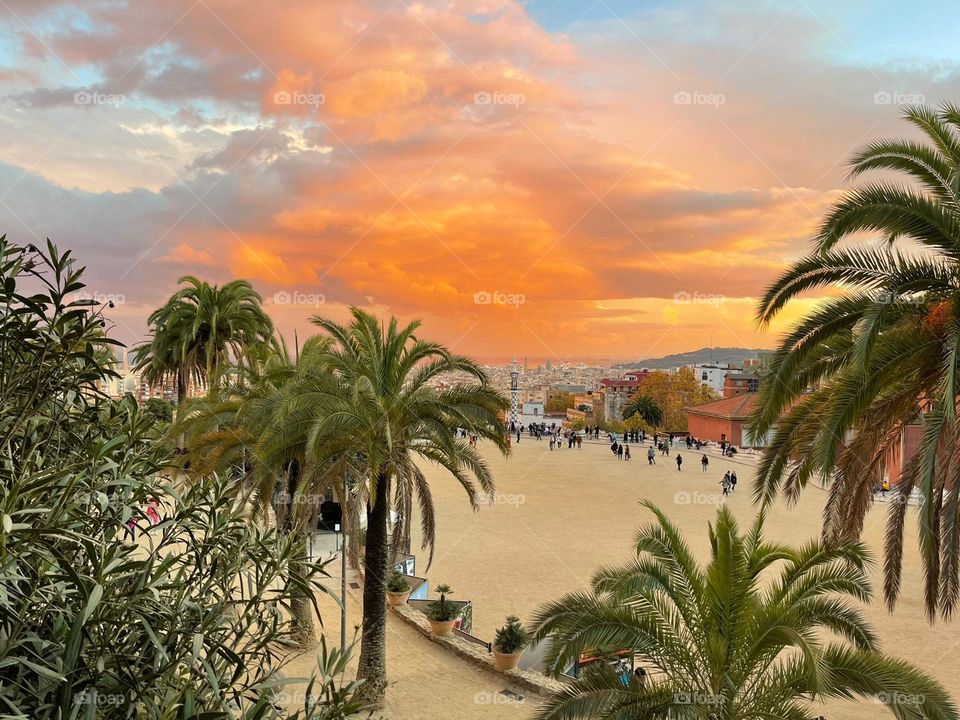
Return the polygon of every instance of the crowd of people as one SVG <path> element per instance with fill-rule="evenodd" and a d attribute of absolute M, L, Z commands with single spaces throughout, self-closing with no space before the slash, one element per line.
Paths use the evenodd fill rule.
<path fill-rule="evenodd" d="M 581 431 L 566 428 L 556 423 L 532 423 L 524 424 L 511 421 L 509 425 L 510 435 L 519 443 L 523 434 L 539 442 L 547 439 L 550 451 L 561 449 L 565 444 L 567 448 L 582 448 L 583 439 L 600 439 L 601 426 L 588 427 Z M 688 451 L 701 451 L 705 444 L 701 439 L 690 436 L 670 433 L 655 433 L 649 437 L 651 442 L 646 454 L 648 465 L 656 465 L 657 451 L 663 457 L 670 457 L 672 448 L 680 444 L 685 445 Z M 607 432 L 611 452 L 618 460 L 629 461 L 632 457 L 630 442 L 639 445 L 645 443 L 648 438 L 647 432 L 639 428 L 623 432 L 620 440 L 615 433 Z M 736 471 L 727 470 L 720 483 L 724 497 L 736 491 L 737 482 Z M 736 452 L 736 447 L 722 440 L 719 445 L 722 457 L 732 457 Z M 700 459 L 702 472 L 709 472 L 710 458 L 704 451 Z M 681 452 L 677 451 L 673 458 L 678 472 L 682 472 L 684 461 Z M 471 444 L 475 444 L 476 438 L 470 437 Z M 461 431 L 464 438 L 468 433 Z"/>
<path fill-rule="evenodd" d="M 524 425 L 511 421 L 509 427 L 511 436 L 515 437 L 516 442 L 520 443 L 523 433 L 538 441 L 542 441 L 546 437 L 549 442 L 550 450 L 559 449 L 565 444 L 570 448 L 582 448 L 583 436 L 575 430 L 565 428 L 553 422 L 549 426 L 545 423 L 531 423 Z"/>
<path fill-rule="evenodd" d="M 610 448 L 613 455 L 619 459 L 629 461 L 631 457 L 630 441 L 637 442 L 646 442 L 646 433 L 642 431 L 629 431 L 623 435 L 623 442 L 618 441 L 617 436 L 611 433 L 608 435 L 611 442 Z M 646 454 L 648 465 L 655 465 L 658 450 L 661 456 L 670 457 L 672 448 L 678 443 L 678 438 L 672 434 L 663 435 L 655 433 L 651 437 L 651 443 L 647 450 Z M 737 476 L 735 471 L 727 470 L 720 483 L 722 487 L 723 495 L 726 496 L 735 491 L 737 482 Z M 689 450 L 696 449 L 701 451 L 703 444 L 700 440 L 685 435 L 683 442 Z M 709 472 L 710 457 L 704 452 L 700 457 L 701 468 L 704 473 Z M 676 452 L 674 459 L 678 472 L 682 472 L 684 458 L 680 452 Z M 723 457 L 732 457 L 731 448 L 726 443 L 721 443 L 721 450 Z"/>

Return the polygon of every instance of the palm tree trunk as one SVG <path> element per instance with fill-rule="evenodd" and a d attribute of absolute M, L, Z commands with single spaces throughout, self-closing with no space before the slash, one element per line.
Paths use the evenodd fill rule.
<path fill-rule="evenodd" d="M 318 643 L 315 628 L 313 605 L 309 597 L 293 594 L 290 599 L 290 606 L 293 626 L 292 631 L 293 636 L 300 648 L 306 650 L 314 648 Z M 308 553 L 308 545 L 304 539 L 303 548 L 303 563 L 311 562 Z"/>
<path fill-rule="evenodd" d="M 181 416 L 187 397 L 187 381 L 182 370 L 178 370 L 176 379 L 177 389 L 177 418 L 181 420 Z"/>
<path fill-rule="evenodd" d="M 177 398 L 176 419 L 179 421 L 183 419 L 183 413 L 187 395 L 187 385 L 183 370 L 179 369 L 176 376 Z M 181 432 L 178 442 L 178 446 L 186 447 L 186 432 Z"/>
<path fill-rule="evenodd" d="M 310 649 L 316 646 L 317 640 L 315 628 L 313 604 L 311 598 L 294 593 L 290 600 L 290 606 L 293 626 L 292 631 L 295 640 L 302 649 Z M 303 543 L 301 560 L 305 565 L 311 563 L 307 534 L 310 528 L 306 528 L 294 511 L 294 506 L 292 500 L 296 495 L 301 469 L 300 463 L 295 460 L 289 464 L 287 479 L 287 496 L 289 500 L 289 506 L 284 508 L 274 508 L 280 510 L 283 519 L 282 526 L 283 530 L 286 534 L 295 533 L 302 528 Z"/>
<path fill-rule="evenodd" d="M 390 477 L 382 473 L 377 479 L 375 504 L 367 510 L 364 590 L 363 588 L 363 619 L 360 656 L 357 677 L 366 681 L 360 690 L 362 698 L 376 707 L 383 707 L 387 682 L 386 675 L 386 584 L 388 545 L 388 524 L 390 499 Z"/>

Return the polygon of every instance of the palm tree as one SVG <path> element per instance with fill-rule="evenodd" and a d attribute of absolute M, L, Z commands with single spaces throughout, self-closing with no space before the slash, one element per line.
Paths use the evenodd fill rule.
<path fill-rule="evenodd" d="M 386 684 L 385 632 L 386 628 L 386 583 L 392 543 L 394 552 L 409 528 L 414 500 L 419 506 L 423 545 L 431 562 L 435 538 L 435 514 L 429 482 L 414 460 L 420 459 L 444 468 L 463 488 L 473 508 L 478 508 L 476 483 L 489 497 L 495 491 L 491 472 L 479 452 L 454 434 L 457 427 L 490 441 L 506 455 L 505 428 L 497 416 L 509 406 L 502 394 L 490 386 L 483 370 L 468 358 L 416 336 L 418 321 L 401 327 L 395 317 L 384 327 L 375 317 L 355 307 L 349 326 L 318 317 L 313 319 L 333 344 L 326 357 L 332 372 L 326 377 L 318 375 L 292 386 L 284 412 L 285 422 L 272 428 L 266 441 L 281 447 L 306 428 L 308 441 L 304 472 L 308 482 L 334 464 L 347 462 L 363 467 L 363 481 L 357 485 L 358 500 L 366 505 L 363 605 L 363 624 L 358 672 L 367 700 L 382 705 Z M 437 380 L 453 379 L 453 387 L 438 388 Z M 398 521 L 390 531 L 390 509 L 397 511 Z"/>
<path fill-rule="evenodd" d="M 603 567 L 596 573 L 590 590 L 572 593 L 539 609 L 533 621 L 534 639 L 549 641 L 544 663 L 557 676 L 585 653 L 611 655 L 617 651 L 632 650 L 648 674 L 646 683 L 632 677 L 626 684 L 605 664 L 595 671 L 586 671 L 543 704 L 536 717 L 542 720 L 563 720 L 576 718 L 738 720 L 767 718 L 809 720 L 813 715 L 808 703 L 831 698 L 874 697 L 900 719 L 956 719 L 957 711 L 945 690 L 917 668 L 879 652 L 876 639 L 857 606 L 871 596 L 866 571 L 870 561 L 862 544 L 850 543 L 831 548 L 814 542 L 796 548 L 764 540 L 762 512 L 744 535 L 727 507 L 720 508 L 710 529 L 710 562 L 701 568 L 678 530 L 657 507 L 645 502 L 657 521 L 637 531 L 636 560 L 620 567 Z"/>
<path fill-rule="evenodd" d="M 261 307 L 261 298 L 246 280 L 234 280 L 222 286 L 212 285 L 193 276 L 187 275 L 179 279 L 178 284 L 186 285 L 173 294 L 166 303 L 151 314 L 147 322 L 152 332 L 150 339 L 134 348 L 136 367 L 148 383 L 155 385 L 171 379 L 176 382 L 178 412 L 184 407 L 189 382 L 207 383 L 231 357 L 242 358 L 246 347 L 273 341 L 273 324 Z"/>
<path fill-rule="evenodd" d="M 758 474 L 755 498 L 768 503 L 782 493 L 793 502 L 812 477 L 830 486 L 824 525 L 824 540 L 833 543 L 858 537 L 875 488 L 900 462 L 901 437 L 909 424 L 921 425 L 921 446 L 900 472 L 897 501 L 890 506 L 885 547 L 884 594 L 890 608 L 899 596 L 907 498 L 916 491 L 920 498 L 920 544 L 924 569 L 927 616 L 952 614 L 960 588 L 960 430 L 957 417 L 960 359 L 960 108 L 946 103 L 938 111 L 922 107 L 906 107 L 905 119 L 922 133 L 925 142 L 893 140 L 876 141 L 859 151 L 851 162 L 851 177 L 874 169 L 905 174 L 911 185 L 877 182 L 850 191 L 831 210 L 816 237 L 813 252 L 790 268 L 766 293 L 757 311 L 761 325 L 771 322 L 791 299 L 806 291 L 840 285 L 840 293 L 811 311 L 787 334 L 773 356 L 750 425 L 751 437 L 771 437 Z M 864 233 L 879 235 L 880 243 L 862 239 Z"/>
<path fill-rule="evenodd" d="M 295 428 L 287 422 L 285 411 L 290 399 L 318 377 L 322 379 L 330 374 L 324 359 L 328 343 L 325 338 L 315 337 L 306 342 L 296 358 L 292 358 L 282 337 L 276 346 L 256 346 L 247 350 L 244 360 L 224 370 L 223 377 L 229 381 L 223 389 L 213 389 L 207 396 L 196 401 L 171 430 L 174 434 L 186 430 L 189 440 L 190 473 L 201 476 L 214 472 L 235 475 L 251 488 L 256 512 L 252 522 L 275 521 L 284 533 L 308 533 L 317 525 L 319 502 L 314 501 L 330 489 L 335 492 L 343 508 L 344 531 L 353 539 L 359 530 L 347 481 L 350 468 L 332 463 L 325 473 L 314 473 L 308 482 L 303 473 L 307 448 L 306 425 Z M 311 589 L 303 588 L 301 593 L 292 593 L 290 609 L 295 629 L 294 636 L 303 648 L 313 647 L 317 641 L 314 620 L 316 608 Z"/>
<path fill-rule="evenodd" d="M 658 427 L 662 424 L 663 418 L 663 411 L 651 396 L 637 394 L 630 398 L 624 407 L 622 414 L 624 421 L 636 415 L 640 417 L 646 424 L 652 427 Z"/>

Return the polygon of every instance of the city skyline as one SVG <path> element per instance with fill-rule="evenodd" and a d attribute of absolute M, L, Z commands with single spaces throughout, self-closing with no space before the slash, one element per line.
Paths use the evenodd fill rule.
<path fill-rule="evenodd" d="M 424 322 L 423 334 L 479 358 L 603 358 L 618 362 L 713 346 L 774 347 L 782 330 L 818 298 L 794 303 L 768 332 L 758 332 L 754 320 L 756 297 L 805 250 L 826 209 L 846 186 L 846 162 L 854 149 L 880 137 L 912 137 L 896 106 L 916 101 L 933 105 L 957 95 L 956 19 L 939 2 L 912 9 L 891 2 L 834 4 L 817 0 L 722 7 L 712 3 L 545 2 L 353 3 L 346 7 L 295 1 L 281 14 L 218 0 L 139 3 L 135 13 L 109 2 L 14 1 L 4 6 L 2 65 L 6 101 L 0 109 L 6 142 L 0 150 L 0 231 L 22 244 L 50 238 L 90 268 L 88 293 L 116 305 L 107 311 L 117 338 L 130 345 L 144 337 L 146 316 L 175 290 L 177 277 L 188 272 L 220 284 L 241 276 L 252 281 L 285 337 L 308 335 L 313 313 L 344 319 L 351 304 Z"/>

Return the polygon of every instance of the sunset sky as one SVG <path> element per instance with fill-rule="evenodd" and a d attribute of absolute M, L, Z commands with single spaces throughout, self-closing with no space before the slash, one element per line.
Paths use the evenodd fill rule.
<path fill-rule="evenodd" d="M 116 300 L 114 335 L 128 344 L 143 337 L 146 317 L 188 272 L 219 283 L 238 277 L 251 280 L 283 333 L 308 335 L 311 314 L 343 317 L 351 304 L 424 321 L 424 335 L 483 358 L 642 358 L 712 345 L 770 347 L 782 325 L 759 333 L 753 320 L 756 297 L 788 263 L 801 255 L 826 208 L 843 190 L 849 153 L 872 138 L 909 135 L 896 103 L 960 101 L 958 19 L 953 4 L 929 2 L 806 0 L 771 2 L 477 0 L 430 2 L 178 0 L 84 1 L 0 0 L 0 232 L 23 244 L 48 237 L 87 264 L 89 293 Z"/>

